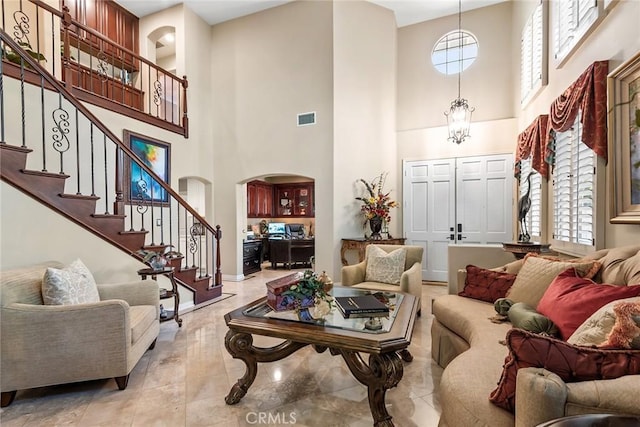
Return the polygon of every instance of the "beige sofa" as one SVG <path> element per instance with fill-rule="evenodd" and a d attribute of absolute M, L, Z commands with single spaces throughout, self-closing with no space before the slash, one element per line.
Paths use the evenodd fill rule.
<path fill-rule="evenodd" d="M 422 293 L 422 261 L 424 250 L 422 246 L 400 245 L 370 245 L 366 246 L 365 259 L 357 264 L 342 267 L 341 272 L 341 286 L 353 286 L 366 289 L 370 289 L 393 292 L 398 291 L 412 294 L 420 301 Z M 369 281 L 365 281 L 367 262 L 370 250 L 374 246 L 378 247 L 389 253 L 400 248 L 406 249 L 405 266 L 398 285 Z M 417 312 L 420 316 L 421 309 Z"/>
<path fill-rule="evenodd" d="M 640 395 L 640 374 L 611 380 L 566 383 L 553 373 L 541 368 L 525 368 L 518 371 L 516 391 L 516 408 L 515 415 L 492 404 L 489 400 L 490 393 L 496 388 L 508 350 L 501 342 L 510 328 L 510 323 L 497 324 L 487 319 L 496 314 L 492 304 L 451 294 L 435 298 L 433 302 L 432 347 L 432 357 L 444 370 L 440 385 L 440 401 L 442 412 L 439 425 L 453 427 L 476 426 L 515 426 L 519 427 L 534 426 L 545 421 L 566 416 L 588 413 L 619 413 L 640 414 L 638 399 Z M 598 251 L 584 258 L 599 260 L 603 265 L 594 280 L 619 285 L 640 284 L 640 245 Z M 524 261 L 520 260 L 495 269 L 517 274 Z M 463 290 L 466 270 L 460 270 L 458 276 L 458 290 Z M 481 266 L 487 268 L 496 266 Z"/>
<path fill-rule="evenodd" d="M 62 268 L 62 263 L 49 262 L 23 268 L 0 272 L 0 373 L 0 387 L 3 407 L 11 404 L 18 390 L 60 384 L 114 377 L 120 390 L 126 388 L 129 374 L 148 348 L 153 348 L 159 332 L 159 288 L 155 281 L 139 281 L 117 284 L 98 284 L 100 302 L 70 305 L 44 305 L 41 290 L 42 279 L 47 267 Z"/>

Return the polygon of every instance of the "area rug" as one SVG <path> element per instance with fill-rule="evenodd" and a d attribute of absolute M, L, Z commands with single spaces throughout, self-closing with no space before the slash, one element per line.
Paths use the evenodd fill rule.
<path fill-rule="evenodd" d="M 227 293 L 223 292 L 219 297 L 207 301 L 197 305 L 192 309 L 196 310 L 202 308 L 224 300 L 234 296 L 237 294 L 233 293 Z"/>

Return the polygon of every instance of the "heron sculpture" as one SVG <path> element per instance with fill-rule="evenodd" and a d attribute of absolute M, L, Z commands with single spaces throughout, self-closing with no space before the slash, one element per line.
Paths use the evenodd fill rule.
<path fill-rule="evenodd" d="M 530 242 L 530 236 L 528 232 L 527 223 L 527 215 L 531 207 L 531 200 L 530 196 L 531 184 L 531 177 L 535 172 L 531 172 L 526 176 L 527 189 L 525 194 L 519 199 L 518 204 L 518 218 L 520 225 L 519 243 L 526 243 Z"/>

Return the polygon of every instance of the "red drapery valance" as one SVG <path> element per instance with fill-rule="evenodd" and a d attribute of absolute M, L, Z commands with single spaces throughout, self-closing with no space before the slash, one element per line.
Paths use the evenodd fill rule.
<path fill-rule="evenodd" d="M 517 165 L 522 160 L 531 157 L 532 161 L 532 168 L 541 174 L 543 177 L 548 178 L 549 165 L 545 160 L 545 155 L 549 134 L 548 124 L 549 120 L 549 115 L 539 115 L 527 129 L 519 134 L 515 160 Z"/>
<path fill-rule="evenodd" d="M 607 92 L 606 81 L 608 70 L 608 61 L 599 61 L 593 63 L 583 74 L 552 103 L 549 118 L 549 126 L 557 132 L 563 132 L 570 129 L 579 110 L 582 110 L 581 123 L 583 128 L 582 135 L 582 141 L 600 157 L 607 159 Z"/>

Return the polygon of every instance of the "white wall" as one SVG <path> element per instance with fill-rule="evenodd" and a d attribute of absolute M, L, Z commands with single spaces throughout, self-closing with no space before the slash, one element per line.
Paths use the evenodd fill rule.
<path fill-rule="evenodd" d="M 396 30 L 394 14 L 390 11 L 367 2 L 334 2 L 334 84 L 333 88 L 334 104 L 333 202 L 331 212 L 333 223 L 332 244 L 333 268 L 328 271 L 339 277 L 341 238 L 363 237 L 363 216 L 360 210 L 360 203 L 354 197 L 366 195 L 366 188 L 358 181 L 361 177 L 369 182 L 384 171 L 389 173 L 384 189 L 391 190 L 393 199 L 397 200 L 401 186 L 396 155 L 395 113 L 396 53 Z M 392 209 L 389 227 L 392 235 L 400 234 L 400 209 Z M 323 231 L 318 227 L 318 239 Z"/>

